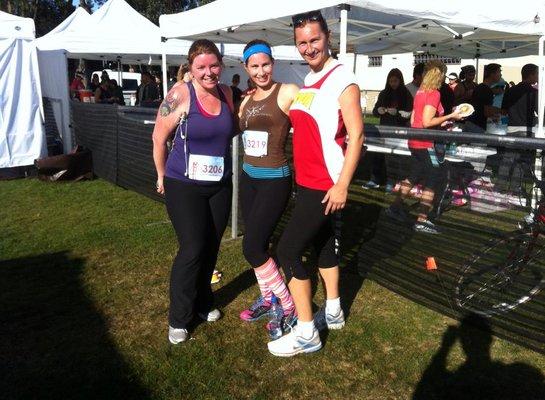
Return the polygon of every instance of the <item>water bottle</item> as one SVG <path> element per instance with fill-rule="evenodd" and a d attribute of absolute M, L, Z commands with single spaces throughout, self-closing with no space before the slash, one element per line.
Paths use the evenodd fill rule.
<path fill-rule="evenodd" d="M 282 326 L 283 310 L 276 297 L 273 294 L 271 301 L 271 307 L 270 311 L 271 319 L 268 325 L 268 329 L 271 340 L 276 340 L 282 336 Z"/>

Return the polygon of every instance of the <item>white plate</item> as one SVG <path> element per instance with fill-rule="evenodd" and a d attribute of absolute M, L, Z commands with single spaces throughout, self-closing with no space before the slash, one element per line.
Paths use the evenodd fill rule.
<path fill-rule="evenodd" d="M 465 118 L 473 114 L 475 110 L 474 111 L 474 107 L 471 104 L 467 103 L 463 103 L 459 105 L 456 108 L 457 111 L 461 109 L 462 108 L 467 108 L 467 110 L 463 113 L 461 113 L 461 115 L 464 119 Z"/>

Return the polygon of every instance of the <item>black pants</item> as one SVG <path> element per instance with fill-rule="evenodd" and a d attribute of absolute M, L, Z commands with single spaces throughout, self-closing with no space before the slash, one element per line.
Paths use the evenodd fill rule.
<path fill-rule="evenodd" d="M 246 172 L 242 172 L 240 183 L 240 191 L 243 221 L 244 221 L 245 232 L 243 240 L 243 252 L 244 256 L 250 265 L 254 268 L 258 267 L 264 264 L 270 257 L 268 252 L 270 239 L 278 222 L 282 215 L 291 194 L 292 180 L 291 176 L 279 178 L 267 179 L 259 179 L 250 177 Z"/>
<path fill-rule="evenodd" d="M 179 244 L 179 249 L 173 264 L 170 281 L 170 298 L 169 325 L 175 328 L 186 328 L 193 317 L 194 312 L 206 313 L 212 309 L 214 304 L 213 293 L 211 287 L 211 278 L 216 262 L 221 240 L 227 224 L 231 205 L 232 186 L 231 181 L 208 185 L 199 185 L 183 182 L 166 177 L 164 183 L 165 191 L 166 207 L 177 236 Z"/>
<path fill-rule="evenodd" d="M 335 235 L 335 225 L 340 216 L 338 212 L 326 215 L 324 213 L 327 204 L 321 204 L 326 192 L 307 188 L 298 185 L 296 203 L 289 221 L 278 244 L 277 253 L 279 264 L 284 270 L 288 283 L 292 277 L 303 280 L 309 278 L 308 272 L 304 266 L 302 260 L 303 253 L 308 246 L 312 245 L 318 257 L 318 267 L 323 268 L 329 268 L 337 266 L 339 262 L 338 249 L 338 239 Z"/>

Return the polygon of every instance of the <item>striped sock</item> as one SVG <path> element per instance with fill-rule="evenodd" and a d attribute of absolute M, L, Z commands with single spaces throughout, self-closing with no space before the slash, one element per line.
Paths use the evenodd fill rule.
<path fill-rule="evenodd" d="M 273 293 L 269 288 L 264 280 L 260 278 L 260 275 L 256 268 L 255 270 L 254 268 L 254 272 L 256 276 L 257 282 L 259 286 L 260 291 L 263 298 L 265 300 L 270 303 L 272 301 L 272 297 Z M 265 267 L 269 265 L 267 264 L 266 263 Z"/>
<path fill-rule="evenodd" d="M 287 314 L 294 310 L 295 307 L 290 293 L 280 273 L 276 264 L 271 257 L 268 262 L 263 266 L 254 270 L 259 284 L 260 290 L 264 293 L 263 287 L 265 287 L 279 299 L 285 314 Z"/>

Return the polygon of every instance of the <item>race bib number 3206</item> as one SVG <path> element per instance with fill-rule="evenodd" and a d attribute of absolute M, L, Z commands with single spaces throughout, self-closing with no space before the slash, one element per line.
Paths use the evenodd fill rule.
<path fill-rule="evenodd" d="M 212 156 L 189 154 L 188 171 L 188 175 L 189 179 L 203 181 L 220 181 L 223 176 L 224 168 L 224 158 Z"/>
<path fill-rule="evenodd" d="M 264 131 L 245 130 L 242 136 L 245 153 L 247 156 L 262 157 L 267 155 L 268 139 L 269 133 Z"/>

